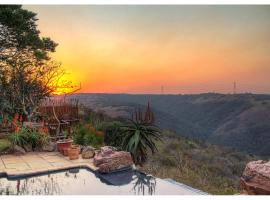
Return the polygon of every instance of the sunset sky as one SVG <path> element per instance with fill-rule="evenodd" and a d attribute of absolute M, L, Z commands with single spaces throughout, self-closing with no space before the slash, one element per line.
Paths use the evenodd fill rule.
<path fill-rule="evenodd" d="M 59 44 L 53 58 L 61 63 L 64 68 L 70 73 L 70 78 L 77 83 L 81 82 L 82 86 L 81 92 L 136 93 L 160 93 L 162 84 L 164 87 L 164 93 L 189 93 L 218 92 L 227 93 L 232 92 L 234 80 L 237 83 L 237 92 L 270 93 L 270 6 L 167 6 L 131 6 L 95 6 L 91 5 L 67 6 L 60 5 L 42 6 L 28 6 L 23 7 L 38 14 L 38 26 L 43 36 L 49 36 Z"/>

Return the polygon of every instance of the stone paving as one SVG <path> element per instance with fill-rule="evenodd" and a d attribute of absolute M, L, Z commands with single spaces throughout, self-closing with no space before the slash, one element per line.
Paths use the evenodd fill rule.
<path fill-rule="evenodd" d="M 38 173 L 51 171 L 65 169 L 75 167 L 86 167 L 94 171 L 98 169 L 93 165 L 93 159 L 84 159 L 80 158 L 76 160 L 69 160 L 69 158 L 62 155 L 58 152 L 32 152 L 24 155 L 17 156 L 15 155 L 4 155 L 0 156 L 0 173 L 4 173 L 9 176 L 20 175 L 25 175 L 34 173 Z"/>
<path fill-rule="evenodd" d="M 5 174 L 10 177 L 14 176 L 18 176 L 31 174 L 38 173 L 45 173 L 51 171 L 66 169 L 76 167 L 83 167 L 88 168 L 91 170 L 96 171 L 98 168 L 95 167 L 93 163 L 93 159 L 82 159 L 80 154 L 80 158 L 76 160 L 69 160 L 69 158 L 62 155 L 58 152 L 33 152 L 23 155 L 19 156 L 13 155 L 4 155 L 0 156 L 0 175 Z M 158 192 L 169 194 L 178 194 L 178 193 L 182 195 L 186 194 L 190 195 L 203 194 L 207 194 L 197 190 L 183 184 L 176 182 L 172 180 L 168 181 L 173 183 L 169 188 L 167 184 L 164 185 L 164 179 L 162 183 L 163 184 L 162 188 Z M 177 188 L 175 187 L 177 184 Z"/>

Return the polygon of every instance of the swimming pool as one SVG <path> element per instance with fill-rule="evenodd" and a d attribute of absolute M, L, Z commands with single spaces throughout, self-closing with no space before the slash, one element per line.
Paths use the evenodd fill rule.
<path fill-rule="evenodd" d="M 100 174 L 84 168 L 74 168 L 72 169 L 52 172 L 50 173 L 33 175 L 24 177 L 4 177 L 0 178 L 0 194 L 5 195 L 186 195 L 204 194 L 201 192 L 193 189 L 187 186 L 176 184 L 171 181 L 156 178 L 150 175 L 146 175 L 136 170 L 131 170 L 113 173 L 111 174 Z"/>

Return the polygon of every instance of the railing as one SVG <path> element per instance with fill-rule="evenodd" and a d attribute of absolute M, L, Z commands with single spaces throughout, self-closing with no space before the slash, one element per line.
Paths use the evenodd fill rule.
<path fill-rule="evenodd" d="M 47 128 L 51 138 L 57 140 L 65 137 L 66 135 L 63 133 L 66 132 L 68 136 L 72 134 L 71 127 L 79 122 L 79 104 L 77 99 L 65 99 L 49 98 L 42 102 L 40 106 L 37 111 L 40 115 L 42 119 L 41 122 L 23 122 L 23 125 L 26 126 L 36 128 L 41 128 L 43 127 Z M 5 136 L 9 133 L 14 132 L 18 124 L 11 122 L 13 123 L 0 123 L 0 138 Z M 16 121 L 17 123 L 17 119 L 18 121 L 17 116 Z"/>
<path fill-rule="evenodd" d="M 77 99 L 63 99 L 51 98 L 53 99 L 48 99 L 42 103 L 38 110 L 42 115 L 44 115 L 47 120 L 46 126 L 48 127 L 49 133 L 51 138 L 56 140 L 59 139 L 65 138 L 65 136 L 64 132 L 65 132 L 69 135 L 71 135 L 71 126 L 72 126 L 79 122 L 79 104 Z"/>

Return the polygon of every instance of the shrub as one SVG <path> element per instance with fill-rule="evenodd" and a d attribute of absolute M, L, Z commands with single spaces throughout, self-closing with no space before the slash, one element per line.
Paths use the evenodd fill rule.
<path fill-rule="evenodd" d="M 26 136 L 27 143 L 31 145 L 33 147 L 31 148 L 36 148 L 39 140 L 39 134 L 36 129 L 32 128 L 33 129 L 28 128 L 30 129 L 27 129 Z"/>
<path fill-rule="evenodd" d="M 31 146 L 33 149 L 39 147 L 41 147 L 45 145 L 49 142 L 49 136 L 46 134 L 42 134 L 37 131 L 37 129 L 33 128 L 29 128 L 21 127 L 19 130 L 19 132 L 15 132 L 8 135 L 8 139 L 13 146 L 16 145 L 23 147 L 23 146 L 27 145 L 31 145 Z"/>
<path fill-rule="evenodd" d="M 97 132 L 91 125 L 87 124 L 80 124 L 75 128 L 73 138 L 75 144 L 87 146 L 87 145 L 91 145 L 97 147 L 103 144 L 104 137 L 100 135 L 97 134 Z"/>
<path fill-rule="evenodd" d="M 48 134 L 39 134 L 39 138 L 37 142 L 37 145 L 42 147 L 43 146 L 47 145 L 49 143 L 50 139 Z"/>
<path fill-rule="evenodd" d="M 121 128 L 122 124 L 123 123 L 116 121 L 112 121 L 114 122 L 102 122 L 98 124 L 97 124 L 96 128 L 98 131 L 102 131 L 105 133 L 104 140 L 105 144 L 107 145 L 116 147 L 121 149 L 122 148 L 122 144 L 123 140 L 125 134 L 123 132 Z"/>
<path fill-rule="evenodd" d="M 18 133 L 14 132 L 8 135 L 8 139 L 12 145 L 13 146 L 17 145 L 22 147 L 23 145 L 27 144 L 26 130 L 23 126 L 19 131 Z"/>
<path fill-rule="evenodd" d="M 86 135 L 88 131 L 86 127 L 81 125 L 79 125 L 75 128 L 73 138 L 75 144 L 81 145 L 85 145 L 85 135 Z"/>
<path fill-rule="evenodd" d="M 149 149 L 152 153 L 152 154 L 156 152 L 157 150 L 156 141 L 161 140 L 161 136 L 160 131 L 157 127 L 148 123 L 133 121 L 131 119 L 130 123 L 129 123 L 122 127 L 125 134 L 125 136 L 123 140 L 122 147 L 125 150 L 131 153 L 132 156 L 135 163 L 140 165 L 144 162 L 146 161 L 148 154 Z"/>
<path fill-rule="evenodd" d="M 98 136 L 94 134 L 87 134 L 84 136 L 85 144 L 86 145 L 91 145 L 96 147 L 101 145 L 103 142 L 103 138 L 102 136 Z"/>

